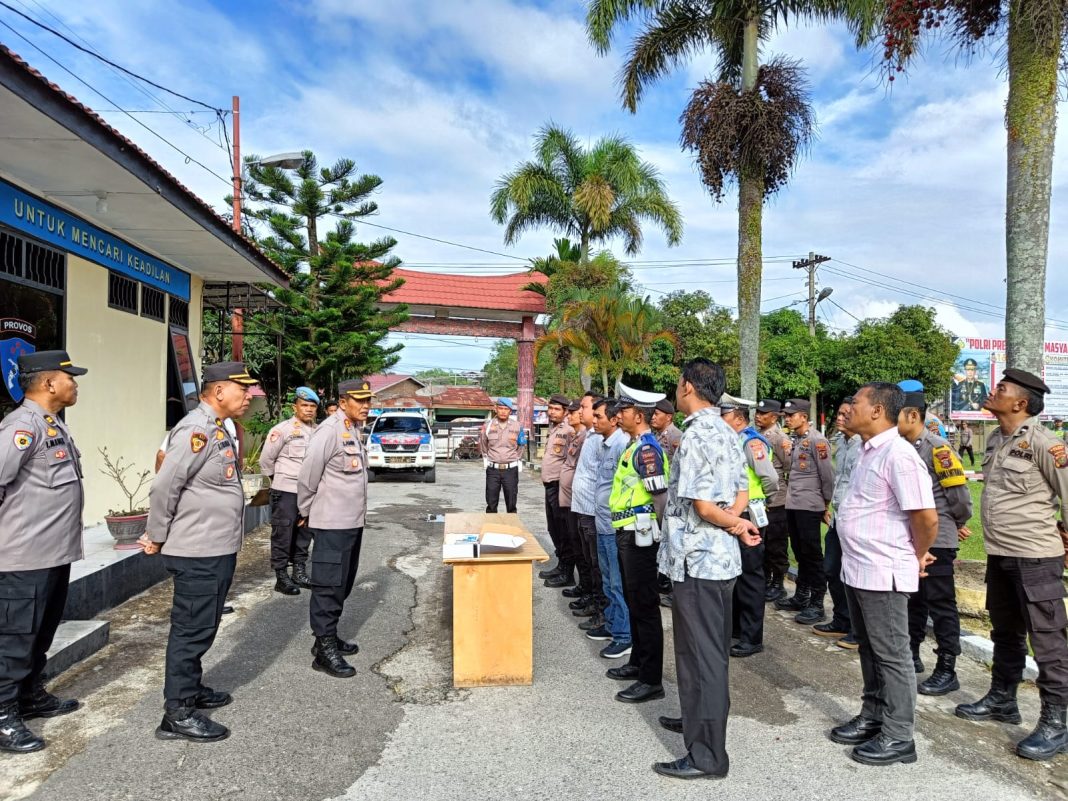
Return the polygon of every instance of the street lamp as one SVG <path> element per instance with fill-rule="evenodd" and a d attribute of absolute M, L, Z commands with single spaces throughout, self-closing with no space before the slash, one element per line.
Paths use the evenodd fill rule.
<path fill-rule="evenodd" d="M 294 151 L 281 153 L 270 156 L 250 162 L 250 166 L 254 165 L 262 167 L 275 167 L 283 169 L 295 169 L 301 166 L 304 161 L 304 157 L 303 153 Z"/>

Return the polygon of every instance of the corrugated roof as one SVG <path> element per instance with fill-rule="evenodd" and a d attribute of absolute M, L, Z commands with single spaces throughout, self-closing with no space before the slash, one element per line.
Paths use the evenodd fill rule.
<path fill-rule="evenodd" d="M 405 374 L 390 374 L 376 374 L 365 378 L 370 385 L 372 392 L 378 393 L 390 387 L 409 379 L 423 387 L 425 384 L 412 376 Z"/>

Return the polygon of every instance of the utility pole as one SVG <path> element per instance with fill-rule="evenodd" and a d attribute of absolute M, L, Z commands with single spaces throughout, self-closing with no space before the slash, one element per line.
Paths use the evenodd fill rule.
<path fill-rule="evenodd" d="M 232 164 L 233 196 L 232 208 L 233 214 L 233 230 L 240 235 L 242 230 L 241 219 L 242 178 L 241 173 L 240 140 L 240 102 L 238 96 L 232 96 L 232 129 L 233 143 Z M 232 309 L 231 326 L 232 337 L 231 342 L 232 360 L 243 361 L 244 318 L 242 308 Z M 245 443 L 244 430 L 240 423 L 235 421 L 238 448 L 243 456 Z M 281 400 L 281 385 L 278 386 L 279 400 Z"/>
<path fill-rule="evenodd" d="M 792 265 L 794 269 L 805 269 L 808 274 L 808 326 L 810 335 L 815 341 L 816 331 L 816 304 L 831 293 L 828 289 L 817 298 L 815 288 L 815 273 L 819 264 L 829 261 L 830 257 L 820 255 L 810 251 L 807 259 L 794 261 Z M 819 423 L 816 394 L 813 390 L 810 394 L 810 402 L 812 419 L 817 428 L 821 428 Z"/>

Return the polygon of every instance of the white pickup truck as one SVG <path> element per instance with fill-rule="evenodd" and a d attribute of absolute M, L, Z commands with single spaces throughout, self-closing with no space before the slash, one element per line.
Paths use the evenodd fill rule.
<path fill-rule="evenodd" d="M 367 436 L 368 465 L 371 478 L 381 471 L 415 472 L 420 473 L 425 483 L 436 483 L 436 459 L 431 429 L 425 416 L 418 412 L 385 412 L 374 420 Z"/>

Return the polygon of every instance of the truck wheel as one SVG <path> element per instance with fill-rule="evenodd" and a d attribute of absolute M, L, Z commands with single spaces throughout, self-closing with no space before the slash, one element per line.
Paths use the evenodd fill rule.
<path fill-rule="evenodd" d="M 373 483 L 376 479 L 376 474 L 375 470 L 368 468 L 367 473 L 368 471 L 368 482 Z"/>
<path fill-rule="evenodd" d="M 423 483 L 436 483 L 436 468 L 430 468 L 424 472 L 423 477 Z"/>

